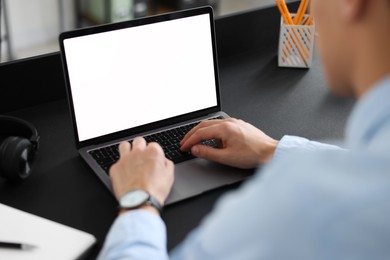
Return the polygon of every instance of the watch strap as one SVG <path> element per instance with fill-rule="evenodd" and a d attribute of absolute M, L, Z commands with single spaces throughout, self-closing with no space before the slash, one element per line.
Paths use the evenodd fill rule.
<path fill-rule="evenodd" d="M 158 200 L 149 194 L 149 198 L 146 202 L 147 205 L 150 205 L 157 209 L 161 215 L 163 207 L 162 206 Z"/>

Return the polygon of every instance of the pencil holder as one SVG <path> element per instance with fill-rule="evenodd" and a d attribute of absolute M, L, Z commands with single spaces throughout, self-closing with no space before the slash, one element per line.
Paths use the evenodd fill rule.
<path fill-rule="evenodd" d="M 280 36 L 279 40 L 278 63 L 279 67 L 309 68 L 311 67 L 313 58 L 314 43 L 315 37 L 315 26 L 313 21 L 311 25 L 287 25 L 281 18 Z M 308 15 L 305 15 L 304 20 L 309 19 Z"/>

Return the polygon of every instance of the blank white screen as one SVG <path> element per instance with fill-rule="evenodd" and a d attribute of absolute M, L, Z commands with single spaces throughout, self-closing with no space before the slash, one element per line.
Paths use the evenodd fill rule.
<path fill-rule="evenodd" d="M 217 105 L 211 32 L 209 14 L 146 25 L 68 39 L 64 40 L 64 45 L 75 114 L 79 140 L 82 141 L 134 127 L 215 106 Z"/>

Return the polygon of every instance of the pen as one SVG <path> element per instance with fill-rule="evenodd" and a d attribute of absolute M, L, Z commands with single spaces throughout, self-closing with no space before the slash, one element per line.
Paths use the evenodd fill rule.
<path fill-rule="evenodd" d="M 35 246 L 28 244 L 23 243 L 7 242 L 0 241 L 0 248 L 16 249 L 23 250 L 29 250 L 35 248 Z"/>

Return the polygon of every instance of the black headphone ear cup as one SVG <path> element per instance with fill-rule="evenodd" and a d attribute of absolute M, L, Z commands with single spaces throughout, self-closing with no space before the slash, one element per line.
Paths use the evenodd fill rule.
<path fill-rule="evenodd" d="M 28 139 L 19 137 L 12 136 L 5 139 L 0 146 L 0 174 L 5 178 L 10 181 L 16 182 L 22 180 L 26 178 L 30 175 L 31 167 L 33 157 L 31 143 Z"/>

